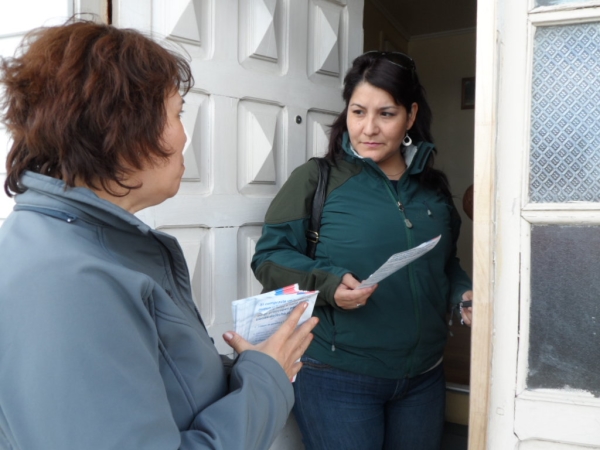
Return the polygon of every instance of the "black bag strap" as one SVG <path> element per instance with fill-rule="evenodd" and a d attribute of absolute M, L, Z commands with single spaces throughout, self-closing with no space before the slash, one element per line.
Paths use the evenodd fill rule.
<path fill-rule="evenodd" d="M 318 182 L 313 199 L 312 205 L 311 216 L 309 224 L 309 228 L 306 233 L 307 245 L 306 255 L 315 260 L 316 247 L 319 241 L 319 234 L 321 223 L 321 218 L 324 205 L 326 198 L 328 181 L 331 167 L 329 163 L 323 158 L 313 157 L 315 158 L 310 158 L 317 162 L 319 170 Z"/>

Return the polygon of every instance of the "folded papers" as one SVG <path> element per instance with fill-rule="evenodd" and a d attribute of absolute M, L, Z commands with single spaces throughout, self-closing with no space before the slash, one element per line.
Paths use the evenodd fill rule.
<path fill-rule="evenodd" d="M 317 296 L 319 291 L 304 291 L 298 289 L 298 283 L 289 286 L 259 295 L 238 300 L 232 302 L 232 307 L 235 332 L 252 344 L 257 344 L 267 339 L 278 329 L 297 305 L 304 301 L 308 302 L 308 306 L 299 320 L 298 325 L 302 324 L 311 317 Z"/>

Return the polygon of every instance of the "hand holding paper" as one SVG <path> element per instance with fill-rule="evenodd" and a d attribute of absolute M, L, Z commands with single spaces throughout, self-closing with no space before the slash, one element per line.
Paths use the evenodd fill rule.
<path fill-rule="evenodd" d="M 312 314 L 318 291 L 300 291 L 297 284 L 266 293 L 232 302 L 232 308 L 235 331 L 252 344 L 257 344 L 263 341 L 273 334 L 283 323 L 294 308 L 303 301 L 309 302 L 309 306 L 299 320 L 299 324 L 304 323 Z"/>
<path fill-rule="evenodd" d="M 299 359 L 306 349 L 312 339 L 311 331 L 318 322 L 318 318 L 311 318 L 318 291 L 298 291 L 298 285 L 293 285 L 272 292 L 236 301 L 232 304 L 236 334 L 227 333 L 223 336 L 226 342 L 238 353 L 250 349 L 260 351 L 269 355 L 279 362 L 290 379 L 294 379 L 301 366 Z"/>

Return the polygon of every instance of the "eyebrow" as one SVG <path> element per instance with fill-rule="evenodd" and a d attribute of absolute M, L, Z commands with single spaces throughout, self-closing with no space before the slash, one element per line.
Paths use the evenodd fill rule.
<path fill-rule="evenodd" d="M 379 110 L 398 108 L 397 107 L 399 106 L 395 105 L 389 105 L 379 108 Z M 364 106 L 358 103 L 353 103 L 348 106 L 356 106 L 361 108 L 366 109 Z"/>

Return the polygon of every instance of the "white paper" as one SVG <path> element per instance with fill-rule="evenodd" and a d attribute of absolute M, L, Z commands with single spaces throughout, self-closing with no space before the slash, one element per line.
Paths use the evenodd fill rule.
<path fill-rule="evenodd" d="M 376 284 L 401 268 L 407 265 L 411 262 L 417 259 L 435 247 L 442 235 L 440 235 L 412 249 L 392 255 L 385 263 L 358 286 L 357 289 L 366 288 Z"/>
<path fill-rule="evenodd" d="M 298 284 L 287 287 L 256 296 L 238 300 L 232 302 L 232 307 L 235 332 L 254 345 L 264 341 L 274 333 L 288 317 L 294 308 L 303 301 L 308 302 L 308 306 L 299 320 L 298 325 L 302 324 L 311 317 L 317 297 L 319 291 L 302 291 L 298 289 Z"/>

